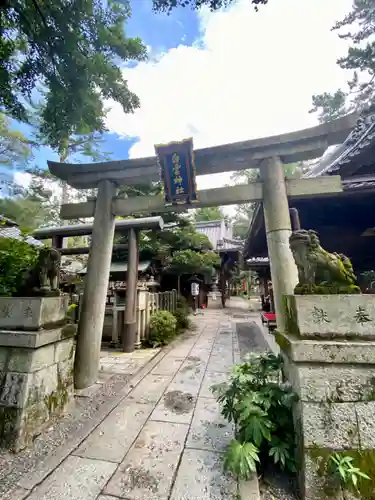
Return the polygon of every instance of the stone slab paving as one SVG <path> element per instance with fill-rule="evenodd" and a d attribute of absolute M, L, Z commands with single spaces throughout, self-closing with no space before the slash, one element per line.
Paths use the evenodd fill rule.
<path fill-rule="evenodd" d="M 129 500 L 168 499 L 175 472 L 179 463 L 180 456 L 183 450 L 186 436 L 189 428 L 187 425 L 167 422 L 148 422 L 122 463 L 106 487 L 104 493 Z"/>
<path fill-rule="evenodd" d="M 196 328 L 159 353 L 152 365 L 113 409 L 47 477 L 43 476 L 26 494 L 27 500 L 116 500 L 236 500 L 238 487 L 234 479 L 222 472 L 222 453 L 227 443 L 233 436 L 233 426 L 223 419 L 210 389 L 212 385 L 225 381 L 234 361 L 238 347 L 235 324 L 224 309 L 207 309 L 203 315 L 194 318 Z M 154 355 L 137 353 L 124 355 L 116 353 L 103 353 L 101 361 L 103 372 L 126 373 L 143 364 L 148 355 L 151 360 L 155 354 L 153 350 Z M 23 487 L 29 483 L 20 481 L 18 485 Z M 12 500 L 22 500 L 18 497 Z"/>
<path fill-rule="evenodd" d="M 99 425 L 81 445 L 74 454 L 83 457 L 120 463 L 144 425 L 152 411 L 154 405 L 150 404 L 140 404 L 131 402 L 126 399 Z"/>
<path fill-rule="evenodd" d="M 237 486 L 233 480 L 222 473 L 222 464 L 220 454 L 209 451 L 193 449 L 185 449 L 180 466 L 171 497 L 171 500 L 211 500 L 236 499 Z"/>
<path fill-rule="evenodd" d="M 104 461 L 94 460 L 71 456 L 65 460 L 63 464 L 57 469 L 39 486 L 33 491 L 27 500 L 95 500 L 117 468 L 116 464 Z"/>
<path fill-rule="evenodd" d="M 126 353 L 114 351 L 102 351 L 100 359 L 100 371 L 105 373 L 116 374 L 132 374 L 138 371 L 160 351 L 160 349 L 144 349 L 131 353 Z"/>

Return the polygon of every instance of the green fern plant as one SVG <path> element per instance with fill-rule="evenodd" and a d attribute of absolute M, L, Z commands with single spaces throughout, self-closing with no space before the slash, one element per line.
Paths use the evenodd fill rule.
<path fill-rule="evenodd" d="M 213 386 L 212 390 L 221 406 L 221 413 L 230 422 L 235 422 L 235 439 L 228 446 L 225 457 L 225 468 L 241 479 L 245 479 L 265 462 L 271 460 L 283 470 L 287 469 L 292 472 L 296 470 L 294 454 L 294 433 L 292 407 L 298 396 L 292 391 L 290 384 L 282 383 L 282 358 L 271 353 L 248 355 L 243 363 L 235 366 L 228 382 Z"/>
<path fill-rule="evenodd" d="M 338 453 L 333 453 L 329 458 L 330 471 L 337 479 L 343 488 L 354 488 L 354 490 L 358 491 L 358 484 L 359 480 L 370 480 L 370 477 L 366 474 L 362 472 L 359 468 L 354 466 L 353 462 L 354 458 L 347 455 Z"/>
<path fill-rule="evenodd" d="M 246 480 L 250 479 L 256 471 L 256 463 L 259 462 L 258 449 L 251 443 L 241 443 L 237 440 L 233 440 L 229 443 L 224 460 L 224 470 L 230 471 L 236 478 L 240 478 Z"/>

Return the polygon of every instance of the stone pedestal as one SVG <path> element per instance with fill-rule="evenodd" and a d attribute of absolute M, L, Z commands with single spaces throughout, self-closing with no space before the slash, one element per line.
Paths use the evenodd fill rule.
<path fill-rule="evenodd" d="M 8 329 L 0 328 L 0 446 L 17 451 L 31 443 L 32 439 L 49 421 L 53 416 L 62 413 L 73 399 L 73 368 L 75 345 L 75 325 L 61 326 L 67 310 L 67 297 L 63 296 L 59 298 L 24 298 L 16 299 L 0 298 L 0 326 L 6 318 Z M 35 330 L 26 330 L 21 323 L 22 311 L 28 311 L 29 316 L 26 316 L 25 324 L 33 326 Z M 44 323 L 53 327 L 47 329 L 36 328 Z M 4 318 L 4 310 L 13 312 Z M 57 307 L 56 299 L 61 299 Z M 12 322 L 17 328 L 11 328 Z"/>
<path fill-rule="evenodd" d="M 368 499 L 375 497 L 365 495 L 375 491 L 375 298 L 367 295 L 329 295 L 323 296 L 284 296 L 288 332 L 277 332 L 276 336 L 284 357 L 286 375 L 300 399 L 294 410 L 294 419 L 296 427 L 300 491 L 302 499 L 313 500 L 341 497 L 341 489 L 328 470 L 330 454 L 337 452 L 352 456 L 355 460 L 354 464 L 373 479 L 360 484 L 361 498 Z"/>
<path fill-rule="evenodd" d="M 69 302 L 69 296 L 65 294 L 57 297 L 0 297 L 0 329 L 21 330 L 33 331 L 43 328 L 47 329 L 51 327 L 64 325 Z"/>

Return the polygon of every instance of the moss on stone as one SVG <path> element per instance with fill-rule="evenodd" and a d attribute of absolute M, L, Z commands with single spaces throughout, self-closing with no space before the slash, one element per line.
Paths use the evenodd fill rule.
<path fill-rule="evenodd" d="M 288 355 L 290 354 L 291 350 L 291 344 L 288 338 L 277 330 L 275 330 L 274 333 L 276 343 L 277 343 L 282 351 Z"/>
<path fill-rule="evenodd" d="M 17 451 L 15 447 L 17 439 L 17 430 L 19 426 L 21 409 L 13 408 L 2 407 L 0 410 L 0 446 L 6 448 Z"/>
<path fill-rule="evenodd" d="M 361 294 L 361 290 L 358 286 L 353 284 L 344 286 L 340 284 L 331 284 L 327 285 L 297 285 L 294 290 L 295 295 L 321 295 L 356 294 Z"/>
<path fill-rule="evenodd" d="M 368 382 L 366 398 L 367 401 L 375 401 L 375 377 L 371 377 Z"/>
<path fill-rule="evenodd" d="M 300 331 L 299 331 L 297 314 L 295 304 L 295 297 L 292 295 L 283 295 L 283 306 L 286 323 L 286 331 L 293 335 L 300 336 Z"/>
<path fill-rule="evenodd" d="M 68 380 L 63 380 L 59 367 L 57 370 L 57 390 L 53 392 L 44 398 L 45 405 L 46 405 L 50 413 L 62 412 L 69 401 L 69 390 L 70 384 Z"/>
<path fill-rule="evenodd" d="M 360 495 L 359 498 L 366 500 L 375 500 L 375 450 L 367 450 L 349 449 L 341 451 L 316 446 L 306 452 L 317 466 L 317 471 L 319 476 L 324 479 L 324 492 L 327 498 L 335 496 L 341 484 L 332 475 L 332 471 L 330 467 L 330 456 L 334 453 L 338 453 L 344 456 L 349 456 L 353 458 L 353 466 L 358 468 L 362 472 L 369 476 L 370 480 L 358 478 L 358 491 L 351 485 L 347 485 L 347 490 L 354 494 Z"/>
<path fill-rule="evenodd" d="M 69 393 L 67 389 L 63 388 L 62 390 L 53 392 L 44 398 L 44 403 L 48 409 L 50 414 L 59 413 L 63 411 L 65 407 L 69 400 Z"/>
<path fill-rule="evenodd" d="M 73 343 L 70 350 L 68 357 L 69 361 L 70 360 L 74 357 L 75 351 L 75 347 L 74 343 Z"/>
<path fill-rule="evenodd" d="M 77 325 L 75 324 L 67 324 L 62 328 L 61 333 L 61 338 L 64 339 L 72 337 L 76 335 L 77 331 Z"/>

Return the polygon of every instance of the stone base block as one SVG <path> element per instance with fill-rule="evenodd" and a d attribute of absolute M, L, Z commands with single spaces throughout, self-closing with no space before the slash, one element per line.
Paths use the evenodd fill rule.
<path fill-rule="evenodd" d="M 306 338 L 317 338 L 321 337 L 332 338 L 338 338 L 375 339 L 375 301 L 372 295 L 290 295 L 284 296 L 284 302 L 288 332 L 295 335 Z"/>
<path fill-rule="evenodd" d="M 294 419 L 298 453 L 297 462 L 299 466 L 299 484 L 302 500 L 316 500 L 332 498 L 346 500 L 352 497 L 353 492 L 347 491 L 343 492 L 330 467 L 330 456 L 335 453 L 352 456 L 354 460 L 353 465 L 367 474 L 372 480 L 360 482 L 361 499 L 375 500 L 375 342 L 359 336 L 353 339 L 326 339 L 321 337 L 313 340 L 294 335 L 277 332 L 276 339 L 281 348 L 284 361 L 284 374 L 299 397 L 299 401 L 294 408 Z"/>
<path fill-rule="evenodd" d="M 75 346 L 74 329 L 70 329 L 71 335 L 62 334 L 62 327 L 52 335 L 50 330 L 44 340 L 49 339 L 53 341 L 31 348 L 30 344 L 35 345 L 35 338 L 30 342 L 24 337 L 28 334 L 24 331 L 22 338 L 24 346 L 6 344 L 0 347 L 0 446 L 5 447 L 14 451 L 18 451 L 29 444 L 33 438 L 53 416 L 62 413 L 73 400 L 74 390 L 73 370 Z M 9 332 L 10 337 L 14 339 L 14 332 Z M 36 332 L 30 332 L 30 336 L 35 337 Z M 4 331 L 0 336 L 4 339 Z"/>
<path fill-rule="evenodd" d="M 0 297 L 0 328 L 8 330 L 24 330 L 29 331 L 38 330 L 42 328 L 54 327 L 55 325 L 64 324 L 68 308 L 69 297 L 66 293 L 55 297 Z"/>

